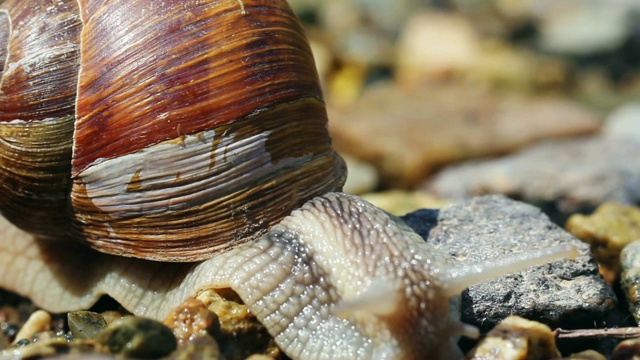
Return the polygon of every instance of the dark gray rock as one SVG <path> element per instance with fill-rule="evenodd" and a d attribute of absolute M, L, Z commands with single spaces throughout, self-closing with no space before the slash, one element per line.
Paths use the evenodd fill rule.
<path fill-rule="evenodd" d="M 448 254 L 461 263 L 468 264 L 506 257 L 510 254 L 562 244 L 572 244 L 579 248 L 580 254 L 576 260 L 561 260 L 502 277 L 473 286 L 462 294 L 462 321 L 478 326 L 486 331 L 511 314 L 565 328 L 592 327 L 599 320 L 604 319 L 617 303 L 614 292 L 602 279 L 587 244 L 583 243 L 553 223 L 537 207 L 496 195 L 475 198 L 458 204 L 446 206 L 437 213 L 437 224 L 433 225 L 434 211 L 421 211 L 406 215 L 403 219 L 412 227 L 423 219 L 427 227 L 417 230 L 425 235 L 424 230 L 429 228 L 426 240 Z"/>
<path fill-rule="evenodd" d="M 495 160 L 473 161 L 449 167 L 434 176 L 429 182 L 424 184 L 422 188 L 445 198 L 464 199 L 487 194 L 502 194 L 540 206 L 549 214 L 553 216 L 560 215 L 555 221 L 562 224 L 563 218 L 577 211 L 589 211 L 606 201 L 612 201 L 628 204 L 640 203 L 640 141 L 629 138 L 611 137 L 592 137 L 578 139 L 546 141 L 518 153 Z"/>

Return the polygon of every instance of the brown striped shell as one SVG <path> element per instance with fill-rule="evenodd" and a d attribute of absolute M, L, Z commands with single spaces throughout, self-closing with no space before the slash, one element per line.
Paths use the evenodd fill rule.
<path fill-rule="evenodd" d="M 254 238 L 314 196 L 342 188 L 345 166 L 333 150 L 327 129 L 326 113 L 312 55 L 300 24 L 284 0 L 54 0 L 6 0 L 0 8 L 0 61 L 2 72 L 0 100 L 0 212 L 22 229 L 53 238 L 70 236 L 106 253 L 166 261 L 193 261 L 211 257 L 214 252 Z"/>

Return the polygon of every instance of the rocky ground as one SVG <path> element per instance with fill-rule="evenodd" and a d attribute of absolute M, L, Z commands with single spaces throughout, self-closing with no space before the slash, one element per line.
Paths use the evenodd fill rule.
<path fill-rule="evenodd" d="M 308 31 L 325 91 L 334 146 L 346 158 L 350 173 L 345 191 L 358 194 L 406 221 L 425 239 L 461 262 L 496 259 L 558 244 L 573 244 L 581 250 L 577 260 L 557 262 L 473 286 L 461 296 L 462 321 L 478 326 L 485 335 L 479 343 L 461 341 L 469 359 L 541 359 L 569 357 L 576 359 L 629 359 L 640 355 L 638 338 L 640 260 L 640 148 L 640 40 L 639 5 L 632 1 L 529 1 L 291 0 Z M 206 293 L 185 304 L 162 323 L 131 317 L 110 299 L 104 299 L 90 312 L 51 315 L 32 306 L 27 299 L 0 291 L 0 358 L 105 358 L 244 359 L 285 358 L 262 327 L 231 292 Z"/>

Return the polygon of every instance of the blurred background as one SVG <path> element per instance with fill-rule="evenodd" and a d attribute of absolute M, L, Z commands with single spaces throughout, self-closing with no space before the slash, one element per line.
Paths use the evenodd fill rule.
<path fill-rule="evenodd" d="M 589 212 L 606 200 L 635 205 L 640 199 L 640 73 L 640 1 L 628 0 L 288 0 L 304 24 L 310 38 L 327 101 L 331 132 L 336 148 L 347 158 L 350 174 L 346 190 L 361 195 L 399 215 L 416 207 L 433 207 L 451 201 L 491 193 L 500 193 L 541 206 L 561 225 L 572 212 Z"/>

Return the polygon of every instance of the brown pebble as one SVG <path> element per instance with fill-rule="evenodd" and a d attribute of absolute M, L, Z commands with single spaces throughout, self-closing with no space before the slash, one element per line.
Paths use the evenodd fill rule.
<path fill-rule="evenodd" d="M 611 356 L 611 360 L 636 360 L 640 359 L 640 338 L 626 340 L 620 343 L 615 347 Z"/>
<path fill-rule="evenodd" d="M 594 350 L 588 350 L 573 354 L 571 354 L 568 358 L 568 359 L 577 360 L 608 360 L 605 356 Z"/>
<path fill-rule="evenodd" d="M 531 359 L 546 359 L 557 358 L 561 356 L 560 352 L 556 349 L 555 338 L 549 327 L 543 324 L 516 316 L 509 316 L 501 322 L 489 332 L 467 356 L 466 359 L 471 360 L 500 360 Z"/>
<path fill-rule="evenodd" d="M 616 203 L 606 203 L 599 206 L 592 215 L 573 214 L 568 220 L 565 227 L 574 236 L 591 245 L 593 253 L 600 266 L 602 274 L 609 283 L 614 283 L 620 273 L 621 268 L 619 259 L 622 249 L 634 241 L 640 238 L 640 208 Z"/>
<path fill-rule="evenodd" d="M 167 326 L 172 330 L 178 342 L 180 347 L 193 339 L 207 335 L 220 328 L 217 316 L 209 310 L 201 301 L 191 298 L 189 298 L 177 308 L 171 312 L 163 322 Z"/>
<path fill-rule="evenodd" d="M 245 358 L 253 354 L 266 354 L 273 358 L 277 358 L 281 355 L 281 351 L 275 344 L 272 338 L 261 323 L 255 317 L 234 291 L 230 289 L 209 289 L 199 293 L 196 298 L 204 303 L 208 310 L 216 314 L 219 320 L 220 329 L 213 334 L 224 354 L 230 358 Z"/>

